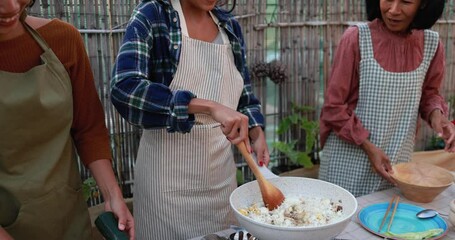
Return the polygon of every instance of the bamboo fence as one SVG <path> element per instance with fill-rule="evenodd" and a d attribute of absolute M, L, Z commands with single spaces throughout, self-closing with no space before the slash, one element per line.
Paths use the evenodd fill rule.
<path fill-rule="evenodd" d="M 308 115 L 313 121 L 318 119 L 330 70 L 332 58 L 338 43 L 345 29 L 355 23 L 365 21 L 364 0 L 238 0 L 234 13 L 242 27 L 247 46 L 247 59 L 251 68 L 262 62 L 269 63 L 275 61 L 285 70 L 286 81 L 276 84 L 268 78 L 254 79 L 253 84 L 254 91 L 263 104 L 262 109 L 266 116 L 266 132 L 269 143 L 278 139 L 275 130 L 277 123 L 290 112 L 291 103 L 307 106 L 311 106 L 316 110 Z M 106 123 L 110 131 L 114 158 L 114 166 L 126 197 L 131 197 L 136 153 L 141 132 L 124 121 L 116 112 L 109 101 L 109 81 L 114 60 L 123 36 L 124 30 L 134 7 L 140 0 L 38 0 L 30 12 L 31 15 L 47 18 L 59 18 L 72 24 L 79 29 L 86 45 L 88 55 L 91 61 L 100 97 L 106 112 Z M 439 32 L 446 51 L 446 79 L 441 91 L 448 101 L 455 96 L 454 41 L 454 26 L 455 22 L 454 9 L 455 0 L 448 0 L 444 15 L 432 29 Z M 424 150 L 435 134 L 422 122 L 417 138 L 416 150 Z M 244 168 L 240 168 L 248 180 L 252 177 Z M 82 175 L 86 177 L 90 174 L 81 167 Z M 451 117 L 455 119 L 452 105 L 451 107 Z M 274 157 L 278 158 L 274 151 L 271 152 Z"/>

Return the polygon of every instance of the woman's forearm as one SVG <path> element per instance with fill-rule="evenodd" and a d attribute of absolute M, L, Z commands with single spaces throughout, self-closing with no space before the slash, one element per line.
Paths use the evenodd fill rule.
<path fill-rule="evenodd" d="M 95 179 L 104 199 L 108 201 L 112 198 L 119 197 L 123 197 L 117 181 L 114 174 L 112 170 L 112 165 L 110 160 L 106 159 L 102 159 L 93 162 L 88 166 L 92 174 Z"/>

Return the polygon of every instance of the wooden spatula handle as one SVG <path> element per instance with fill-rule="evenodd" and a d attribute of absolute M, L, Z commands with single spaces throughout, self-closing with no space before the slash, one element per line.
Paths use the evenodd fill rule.
<path fill-rule="evenodd" d="M 259 178 L 263 178 L 262 174 L 259 169 L 258 166 L 253 158 L 249 152 L 248 151 L 245 142 L 242 142 L 236 145 L 239 150 L 246 161 L 248 165 L 257 179 Z"/>

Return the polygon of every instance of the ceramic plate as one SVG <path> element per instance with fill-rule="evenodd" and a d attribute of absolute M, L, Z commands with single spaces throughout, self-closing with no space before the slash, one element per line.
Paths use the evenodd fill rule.
<path fill-rule="evenodd" d="M 411 232 L 419 232 L 431 229 L 440 228 L 445 231 L 436 237 L 430 239 L 438 239 L 445 235 L 446 235 L 448 227 L 446 222 L 439 215 L 435 217 L 427 219 L 420 219 L 416 217 L 416 213 L 424 209 L 424 208 L 418 206 L 405 203 L 399 203 L 391 226 L 390 231 L 397 234 Z M 363 227 L 372 233 L 380 236 L 385 237 L 384 232 L 386 231 L 393 208 L 392 207 L 384 224 L 381 233 L 378 232 L 379 227 L 386 211 L 389 203 L 385 202 L 371 205 L 363 208 L 358 214 L 358 218 L 362 227 Z M 396 238 L 386 237 L 389 239 L 394 239 Z"/>

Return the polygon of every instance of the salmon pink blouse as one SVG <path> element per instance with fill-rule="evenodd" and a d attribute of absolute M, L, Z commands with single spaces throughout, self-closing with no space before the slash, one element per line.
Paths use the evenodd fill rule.
<path fill-rule="evenodd" d="M 327 88 L 325 94 L 325 101 L 321 112 L 320 125 L 321 146 L 323 147 L 327 138 L 331 131 L 345 141 L 358 145 L 362 144 L 369 137 L 369 131 L 363 127 L 361 122 L 354 113 L 359 95 L 359 64 L 360 60 L 359 37 L 358 27 L 352 26 L 346 30 L 341 39 L 335 54 Z M 377 19 L 369 23 L 373 46 L 375 59 L 385 70 L 393 72 L 406 72 L 414 70 L 420 65 L 423 59 L 424 45 L 424 30 L 415 30 L 405 34 L 397 34 L 389 31 L 381 20 Z M 428 70 L 423 84 L 419 112 L 421 117 L 428 122 L 430 114 L 436 108 L 447 114 L 447 105 L 444 99 L 440 94 L 439 89 L 444 78 L 445 62 L 444 48 L 441 41 Z"/>

